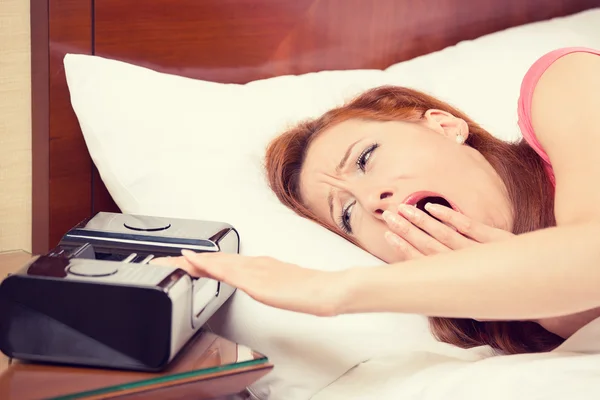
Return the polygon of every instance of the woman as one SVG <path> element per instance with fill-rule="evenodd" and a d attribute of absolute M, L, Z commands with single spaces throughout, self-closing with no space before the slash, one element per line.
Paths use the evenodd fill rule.
<path fill-rule="evenodd" d="M 504 143 L 494 138 L 457 109 L 424 94 L 404 88 L 390 87 L 375 89 L 313 121 L 306 122 L 276 139 L 268 149 L 266 166 L 272 188 L 284 204 L 350 240 L 389 264 L 376 268 L 355 268 L 340 272 L 315 271 L 268 258 L 254 258 L 223 254 L 195 254 L 185 250 L 182 258 L 171 260 L 195 276 L 206 275 L 234 285 L 259 301 L 277 307 L 324 316 L 346 313 L 383 312 L 415 313 L 430 316 L 433 333 L 441 340 L 464 348 L 487 344 L 504 353 L 550 351 L 582 327 L 600 316 L 600 185 L 600 164 L 596 157 L 600 144 L 600 51 L 573 47 L 548 53 L 533 65 L 523 81 L 519 103 L 519 124 L 525 140 L 515 144 Z"/>

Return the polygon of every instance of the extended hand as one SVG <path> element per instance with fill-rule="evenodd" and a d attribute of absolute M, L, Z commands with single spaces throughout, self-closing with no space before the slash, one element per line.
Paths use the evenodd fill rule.
<path fill-rule="evenodd" d="M 338 307 L 343 297 L 343 272 L 327 272 L 309 269 L 286 263 L 267 257 L 250 257 L 233 254 L 221 253 L 196 253 L 184 250 L 181 257 L 158 258 L 152 261 L 153 264 L 171 265 L 183 269 L 191 275 L 197 277 L 207 277 L 224 282 L 240 289 L 256 300 L 263 303 L 274 307 L 321 316 L 331 316 L 336 314 Z"/>
<path fill-rule="evenodd" d="M 502 240 L 515 236 L 510 232 L 487 226 L 449 208 L 436 204 L 429 203 L 426 207 L 427 211 L 436 217 L 439 221 L 414 206 L 400 205 L 396 214 L 386 210 L 382 216 L 391 230 L 385 234 L 385 239 L 393 246 L 402 260 L 406 260 L 468 247 L 476 244 Z"/>

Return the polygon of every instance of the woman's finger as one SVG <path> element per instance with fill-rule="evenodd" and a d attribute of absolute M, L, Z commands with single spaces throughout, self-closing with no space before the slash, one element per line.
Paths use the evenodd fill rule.
<path fill-rule="evenodd" d="M 217 280 L 228 282 L 235 273 L 235 268 L 238 264 L 239 256 L 226 253 L 198 253 L 185 249 L 181 251 L 184 258 L 192 267 L 195 271 L 195 275 L 201 274 Z"/>
<path fill-rule="evenodd" d="M 382 216 L 391 231 L 403 239 L 424 255 L 429 255 L 449 251 L 449 248 L 414 225 L 402 216 L 398 214 L 385 210 Z"/>
<path fill-rule="evenodd" d="M 149 262 L 150 264 L 157 265 L 171 266 L 172 267 L 179 268 L 185 271 L 190 275 L 196 277 L 202 277 L 205 275 L 196 268 L 188 261 L 183 256 L 177 257 L 172 257 L 161 257 L 153 259 Z"/>
<path fill-rule="evenodd" d="M 384 235 L 385 239 L 395 251 L 401 258 L 401 259 L 397 261 L 404 261 L 418 258 L 424 255 L 417 250 L 413 246 L 402 238 L 396 234 L 388 230 Z"/>
<path fill-rule="evenodd" d="M 480 243 L 484 243 L 501 240 L 515 235 L 511 232 L 495 228 L 489 226 L 474 220 L 448 207 L 432 203 L 427 203 L 424 208 L 435 217 L 444 222 L 452 226 L 465 236 L 474 240 Z"/>
<path fill-rule="evenodd" d="M 404 204 L 401 204 L 398 208 L 399 212 L 410 222 L 422 230 L 448 248 L 455 250 L 471 246 L 474 242 L 448 226 L 432 217 L 418 208 L 417 207 Z"/>

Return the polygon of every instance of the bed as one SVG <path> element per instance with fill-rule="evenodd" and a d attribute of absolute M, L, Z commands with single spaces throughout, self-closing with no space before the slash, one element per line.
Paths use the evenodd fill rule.
<path fill-rule="evenodd" d="M 598 0 L 472 1 L 467 0 L 419 1 L 380 0 L 376 2 L 336 0 L 177 0 L 153 0 L 144 2 L 144 8 L 135 0 L 50 0 L 31 2 L 32 50 L 33 229 L 32 246 L 34 253 L 43 253 L 58 242 L 62 234 L 80 220 L 97 211 L 117 210 L 92 163 L 70 104 L 62 63 L 63 56 L 68 52 L 100 55 L 120 59 L 186 76 L 220 82 L 243 83 L 262 78 L 332 69 L 381 68 L 473 38 L 513 26 L 570 14 L 600 5 Z"/>
<path fill-rule="evenodd" d="M 600 0 L 478 0 L 424 0 L 419 2 L 395 0 L 147 0 L 142 3 L 136 0 L 31 0 L 33 193 L 32 246 L 34 254 L 47 253 L 66 231 L 81 220 L 99 211 L 159 213 L 177 216 L 225 219 L 240 227 L 245 254 L 264 253 L 266 236 L 253 230 L 258 220 L 275 233 L 285 229 L 283 221 L 301 223 L 281 209 L 275 217 L 263 207 L 277 207 L 263 194 L 236 193 L 254 208 L 254 216 L 220 210 L 222 198 L 199 200 L 211 213 L 194 210 L 191 203 L 173 205 L 166 196 L 148 189 L 148 181 L 160 182 L 179 199 L 188 195 L 164 168 L 153 176 L 127 175 L 132 164 L 151 169 L 139 153 L 184 170 L 186 164 L 175 158 L 163 158 L 143 135 L 144 130 L 155 135 L 169 129 L 188 132 L 193 124 L 205 128 L 197 119 L 185 119 L 196 111 L 176 96 L 183 94 L 196 101 L 220 115 L 201 114 L 216 132 L 200 155 L 208 159 L 220 150 L 215 143 L 229 144 L 220 130 L 248 130 L 237 144 L 257 151 L 247 158 L 255 163 L 261 148 L 251 136 L 259 131 L 280 129 L 282 121 L 262 126 L 259 119 L 268 115 L 265 110 L 276 109 L 295 118 L 318 113 L 354 90 L 379 83 L 405 83 L 433 90 L 451 99 L 455 87 L 443 83 L 473 78 L 499 97 L 504 89 L 516 92 L 518 88 L 462 68 L 460 60 L 466 53 L 471 68 L 486 68 L 485 57 L 494 57 L 492 52 L 476 57 L 483 48 L 502 42 L 502 56 L 494 60 L 505 74 L 519 75 L 533 56 L 548 46 L 576 43 L 587 34 L 591 45 L 597 44 L 600 13 L 524 31 L 511 31 L 500 38 L 493 33 L 541 21 L 572 15 L 600 7 Z M 352 382 L 368 387 L 367 378 L 372 373 L 382 380 L 372 381 L 387 391 L 389 379 L 400 379 L 389 372 L 398 368 L 397 360 L 417 360 L 423 354 L 459 358 L 461 363 L 488 357 L 486 348 L 460 354 L 430 341 L 423 319 L 413 316 L 350 316 L 329 320 L 289 314 L 255 305 L 248 297 L 237 293 L 214 325 L 217 332 L 270 356 L 276 370 L 252 392 L 258 399 L 333 399 L 360 393 Z M 294 248 L 272 233 L 271 256 L 327 264 L 338 260 L 323 252 L 334 243 L 348 259 L 375 262 L 337 239 L 306 224 Z M 207 188 L 226 177 L 242 175 L 246 164 L 242 160 L 207 178 Z M 463 105 L 477 117 L 487 112 L 473 95 Z M 393 358 L 369 365 L 365 361 L 392 356 L 388 350 L 401 337 L 402 345 Z M 485 123 L 500 131 L 513 131 L 513 125 L 491 119 Z M 232 180 L 243 189 L 262 184 L 257 175 L 250 180 Z M 159 131 L 155 125 L 162 106 L 170 120 Z M 145 85 L 166 90 L 152 103 L 146 99 L 151 92 Z M 425 73 L 432 63 L 445 68 L 440 76 Z M 325 102 L 319 95 L 329 86 L 337 93 Z M 558 26 L 579 27 L 573 36 L 556 30 Z M 382 393 L 363 391 L 360 398 L 381 398 Z M 244 125 L 227 120 L 230 114 L 247 119 Z M 492 34 L 487 40 L 474 46 L 472 40 Z M 490 363 L 490 371 L 503 371 L 500 364 Z M 555 38 L 542 46 L 536 44 L 545 37 Z M 120 185 L 124 180 L 130 181 L 127 194 Z M 290 109 L 298 106 L 307 112 L 294 114 Z M 296 98 L 282 103 L 288 93 L 296 94 Z M 257 314 L 269 322 L 255 322 Z M 302 246 L 311 246 L 313 253 L 304 251 Z M 174 151 L 166 140 L 160 144 Z M 111 95 L 106 86 L 120 94 Z"/>

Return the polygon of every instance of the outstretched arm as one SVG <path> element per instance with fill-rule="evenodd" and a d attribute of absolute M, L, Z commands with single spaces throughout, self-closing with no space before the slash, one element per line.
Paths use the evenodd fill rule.
<path fill-rule="evenodd" d="M 501 242 L 483 245 L 411 262 L 387 266 L 377 270 L 356 272 L 351 292 L 354 297 L 348 299 L 342 312 L 353 312 L 383 310 L 411 312 L 429 315 L 488 319 L 530 319 L 568 314 L 600 306 L 600 163 L 597 158 L 600 147 L 600 56 L 587 53 L 573 53 L 555 61 L 542 76 L 535 89 L 532 107 L 533 125 L 539 140 L 551 159 L 556 179 L 555 212 L 557 227 L 523 235 Z"/>
<path fill-rule="evenodd" d="M 556 178 L 555 227 L 521 235 L 498 242 L 479 245 L 455 251 L 375 268 L 359 268 L 338 272 L 322 272 L 299 267 L 268 258 L 255 258 L 224 254 L 186 254 L 184 258 L 170 261 L 196 275 L 206 275 L 230 283 L 262 302 L 276 307 L 320 315 L 367 312 L 402 312 L 433 316 L 490 319 L 529 320 L 575 313 L 600 306 L 600 164 L 597 160 L 597 153 L 600 149 L 600 56 L 576 53 L 556 61 L 546 72 L 537 85 L 533 102 L 533 123 L 537 136 L 552 162 Z"/>
<path fill-rule="evenodd" d="M 383 311 L 413 313 L 434 316 L 483 319 L 529 320 L 571 314 L 600 306 L 600 222 L 591 222 L 547 229 L 522 235 L 500 242 L 485 244 L 412 261 L 375 268 L 349 270 L 346 280 L 348 289 L 346 295 L 339 303 L 338 313 L 354 313 Z"/>

